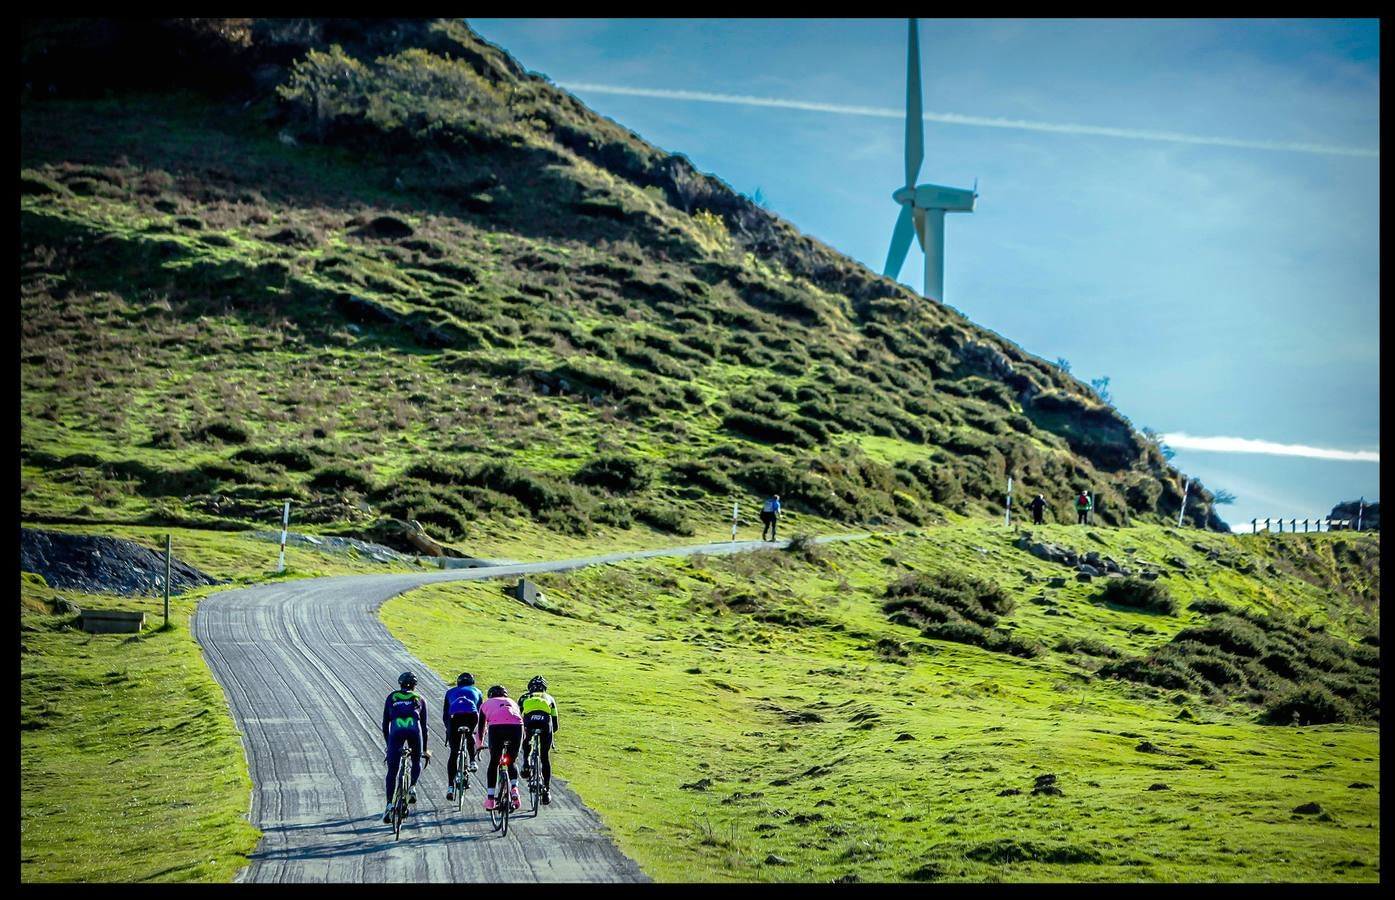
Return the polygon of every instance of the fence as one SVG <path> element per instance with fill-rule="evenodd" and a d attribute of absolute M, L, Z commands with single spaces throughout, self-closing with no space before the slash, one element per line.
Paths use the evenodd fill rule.
<path fill-rule="evenodd" d="M 1252 523 L 1253 533 L 1258 533 L 1260 523 L 1264 523 L 1265 531 L 1283 533 L 1285 522 L 1289 524 L 1289 533 L 1296 533 L 1298 524 L 1302 523 L 1304 533 L 1308 533 L 1310 522 L 1316 532 L 1351 529 L 1355 524 L 1353 520 L 1345 519 L 1336 519 L 1329 516 L 1310 519 L 1284 518 L 1253 518 Z"/>

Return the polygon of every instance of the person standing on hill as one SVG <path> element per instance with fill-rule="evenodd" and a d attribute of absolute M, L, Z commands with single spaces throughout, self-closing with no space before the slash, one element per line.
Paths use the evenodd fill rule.
<path fill-rule="evenodd" d="M 779 494 L 773 494 L 763 504 L 760 516 L 763 525 L 762 540 L 767 540 L 766 533 L 770 534 L 768 540 L 775 541 L 777 523 L 781 510 Z"/>
<path fill-rule="evenodd" d="M 1093 506 L 1092 500 L 1087 491 L 1082 490 L 1075 503 L 1075 507 L 1078 515 L 1078 524 L 1087 524 L 1088 515 Z"/>
<path fill-rule="evenodd" d="M 1043 524 L 1043 516 L 1046 503 L 1043 495 L 1039 493 L 1033 501 L 1029 504 L 1032 514 L 1034 526 Z"/>

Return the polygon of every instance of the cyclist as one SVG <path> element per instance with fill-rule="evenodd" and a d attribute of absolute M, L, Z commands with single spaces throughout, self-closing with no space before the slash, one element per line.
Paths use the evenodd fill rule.
<path fill-rule="evenodd" d="M 389 693 L 385 702 L 382 720 L 382 733 L 387 745 L 386 755 L 388 766 L 386 782 L 387 805 L 383 821 L 391 822 L 393 796 L 400 760 L 400 748 L 404 739 L 411 748 L 412 767 L 409 803 L 416 803 L 416 784 L 421 772 L 423 755 L 428 761 L 432 756 L 427 748 L 428 731 L 426 703 L 415 691 L 417 680 L 413 672 L 407 671 L 400 674 L 398 681 L 400 689 Z"/>
<path fill-rule="evenodd" d="M 553 737 L 558 729 L 558 718 L 555 700 L 547 691 L 547 683 L 541 675 L 532 677 L 528 684 L 528 692 L 520 697 L 519 704 L 525 727 L 522 778 L 529 779 L 530 742 L 536 736 L 539 741 L 540 764 L 543 781 L 541 800 L 544 804 L 550 804 L 550 752 L 553 742 Z"/>
<path fill-rule="evenodd" d="M 474 686 L 474 676 L 465 671 L 459 675 L 455 686 L 445 693 L 442 710 L 442 718 L 445 725 L 449 746 L 446 801 L 453 801 L 457 770 L 457 761 L 461 738 L 460 728 L 463 729 L 470 761 L 469 766 L 470 771 L 477 771 L 477 765 L 475 761 L 476 747 L 473 734 L 478 723 L 478 710 L 483 698 L 478 688 Z"/>
<path fill-rule="evenodd" d="M 507 696 L 507 690 L 502 685 L 493 685 L 487 691 L 488 697 L 480 707 L 477 742 L 487 734 L 487 742 L 490 753 L 490 760 L 486 778 L 487 794 L 484 804 L 486 810 L 496 809 L 495 795 L 499 763 L 502 755 L 507 749 L 511 757 L 508 766 L 508 774 L 512 782 L 510 802 L 515 810 L 521 806 L 517 785 L 516 753 L 522 742 L 523 721 L 521 712 L 515 702 Z"/>

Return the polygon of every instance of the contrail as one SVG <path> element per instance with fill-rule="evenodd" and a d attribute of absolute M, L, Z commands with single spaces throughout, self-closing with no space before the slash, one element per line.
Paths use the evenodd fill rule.
<path fill-rule="evenodd" d="M 1182 433 L 1162 434 L 1162 442 L 1174 448 L 1226 453 L 1254 453 L 1333 460 L 1369 462 L 1379 463 L 1379 451 L 1352 451 L 1321 448 L 1298 444 L 1282 444 L 1268 441 L 1224 436 L 1210 437 L 1193 436 Z"/>
<path fill-rule="evenodd" d="M 927 121 L 952 124 L 1143 140 L 1330 155 L 1379 158 L 1379 149 L 1301 142 L 1269 141 L 1186 134 L 1178 132 L 1145 130 L 944 113 L 925 112 L 922 117 Z M 904 119 L 905 111 L 889 108 L 843 105 L 751 96 L 676 90 L 639 88 L 579 82 L 558 82 L 558 86 L 568 90 L 685 101 L 694 101 L 746 106 L 791 109 L 834 114 Z"/>

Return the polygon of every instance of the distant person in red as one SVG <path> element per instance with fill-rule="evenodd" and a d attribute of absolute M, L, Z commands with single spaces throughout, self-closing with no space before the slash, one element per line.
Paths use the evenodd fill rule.
<path fill-rule="evenodd" d="M 1078 514 L 1078 524 L 1087 524 L 1088 515 L 1093 506 L 1091 498 L 1087 491 L 1082 490 L 1075 503 L 1075 507 Z"/>
<path fill-rule="evenodd" d="M 1039 525 L 1044 523 L 1043 516 L 1046 505 L 1043 495 L 1039 493 L 1033 501 L 1029 504 L 1032 514 L 1033 520 L 1033 524 Z"/>

